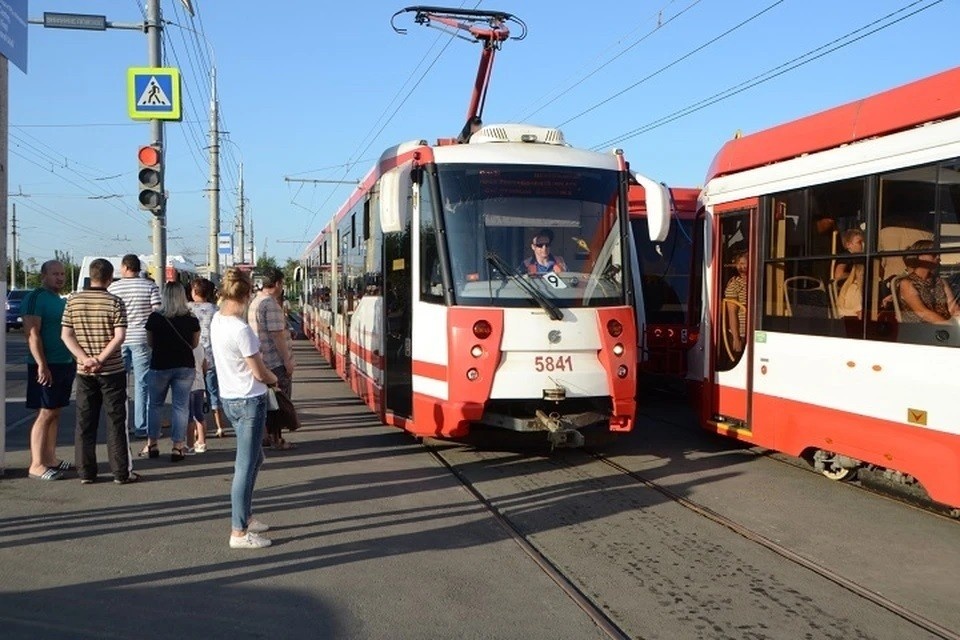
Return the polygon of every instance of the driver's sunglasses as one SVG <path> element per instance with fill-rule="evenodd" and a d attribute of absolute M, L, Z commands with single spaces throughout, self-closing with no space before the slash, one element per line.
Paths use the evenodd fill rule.
<path fill-rule="evenodd" d="M 534 245 L 538 248 L 550 247 L 551 246 L 549 242 L 544 242 L 546 243 L 534 243 Z"/>

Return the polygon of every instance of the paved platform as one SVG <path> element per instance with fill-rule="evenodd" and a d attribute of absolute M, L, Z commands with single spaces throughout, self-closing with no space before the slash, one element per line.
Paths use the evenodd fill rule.
<path fill-rule="evenodd" d="M 210 439 L 211 450 L 178 464 L 169 463 L 169 440 L 161 441 L 161 459 L 134 462 L 145 481 L 120 487 L 111 483 L 104 444 L 99 447 L 101 482 L 82 486 L 72 473 L 65 481 L 43 482 L 27 478 L 29 419 L 7 433 L 7 470 L 0 482 L 0 636 L 7 640 L 55 636 L 67 638 L 582 638 L 603 637 L 593 623 L 549 580 L 474 500 L 407 435 L 380 424 L 304 341 L 298 343 L 294 398 L 304 426 L 288 438 L 299 447 L 289 452 L 268 452 L 254 498 L 256 517 L 272 525 L 273 546 L 263 550 L 228 549 L 233 439 Z M 73 408 L 64 414 L 58 454 L 72 460 Z"/>

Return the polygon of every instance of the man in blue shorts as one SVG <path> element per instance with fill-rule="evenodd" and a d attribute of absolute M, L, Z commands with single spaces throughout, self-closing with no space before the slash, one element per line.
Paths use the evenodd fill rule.
<path fill-rule="evenodd" d="M 29 346 L 26 404 L 26 408 L 40 411 L 32 427 L 30 440 L 31 458 L 29 477 L 42 480 L 57 480 L 63 478 L 63 472 L 73 467 L 69 462 L 56 459 L 56 447 L 61 409 L 69 404 L 76 368 L 73 357 L 61 339 L 61 321 L 66 302 L 59 295 L 65 283 L 65 268 L 59 261 L 51 260 L 43 263 L 40 273 L 42 286 L 28 293 L 22 303 L 23 324 Z"/>

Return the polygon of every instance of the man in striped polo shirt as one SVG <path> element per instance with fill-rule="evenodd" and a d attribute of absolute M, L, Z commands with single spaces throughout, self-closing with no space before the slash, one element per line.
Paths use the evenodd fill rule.
<path fill-rule="evenodd" d="M 161 302 L 160 291 L 155 283 L 140 276 L 141 262 L 136 254 L 126 254 L 121 261 L 120 272 L 121 278 L 109 285 L 108 292 L 123 300 L 127 316 L 127 333 L 121 349 L 121 354 L 127 370 L 133 373 L 134 385 L 133 433 L 140 438 L 146 438 L 148 421 L 147 414 L 149 404 L 148 395 L 148 375 L 151 358 L 151 350 L 147 343 L 145 324 L 152 311 L 159 309 Z"/>
<path fill-rule="evenodd" d="M 77 360 L 76 397 L 76 425 L 75 448 L 77 472 L 83 485 L 93 483 L 97 476 L 96 442 L 101 410 L 105 409 L 107 420 L 107 441 L 109 460 L 115 483 L 125 484 L 139 480 L 139 475 L 132 472 L 126 424 L 126 370 L 119 350 L 126 333 L 127 320 L 123 301 L 105 290 L 113 276 L 113 265 L 106 259 L 96 259 L 90 263 L 90 287 L 73 295 L 67 303 L 62 320 L 62 340 Z"/>

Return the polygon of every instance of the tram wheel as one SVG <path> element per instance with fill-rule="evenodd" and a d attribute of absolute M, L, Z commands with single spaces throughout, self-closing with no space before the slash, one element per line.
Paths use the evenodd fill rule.
<path fill-rule="evenodd" d="M 837 467 L 839 468 L 824 469 L 820 472 L 828 479 L 835 481 L 848 481 L 854 479 L 856 475 L 856 468 Z"/>

